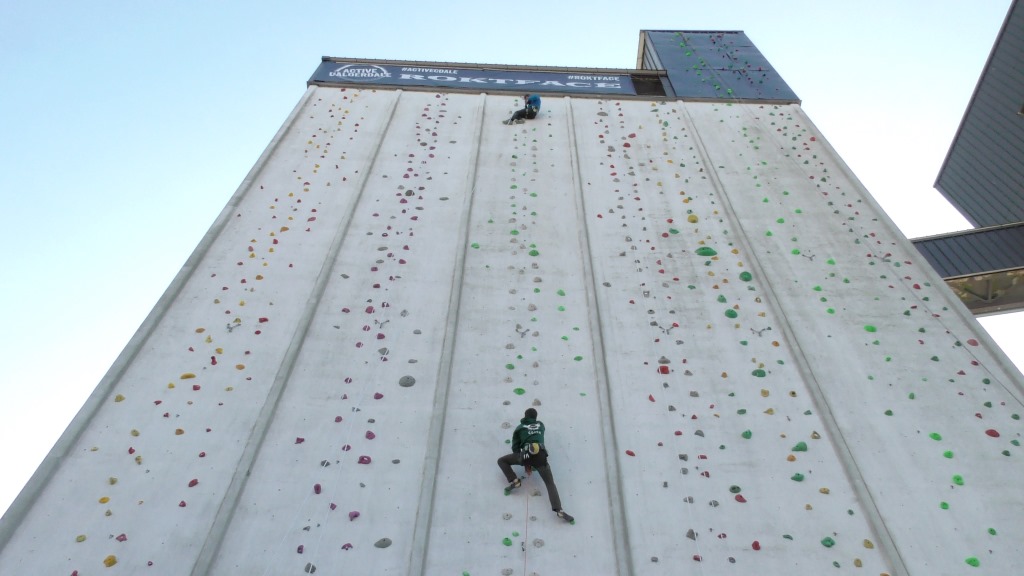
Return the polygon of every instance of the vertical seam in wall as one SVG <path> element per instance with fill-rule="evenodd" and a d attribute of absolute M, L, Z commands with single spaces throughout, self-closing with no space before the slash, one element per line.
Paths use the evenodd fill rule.
<path fill-rule="evenodd" d="M 171 307 L 226 226 L 237 207 L 248 194 L 253 183 L 266 166 L 270 158 L 277 150 L 281 141 L 317 88 L 310 86 L 236 190 L 216 219 L 136 332 L 101 380 L 67 428 L 42 461 L 19 495 L 4 514 L 0 523 L 0 554 L 6 546 L 16 530 L 24 520 L 42 492 L 59 469 L 64 459 L 93 420 L 110 394 L 123 377 Z"/>
<path fill-rule="evenodd" d="M 260 413 L 257 418 L 213 522 L 191 572 L 193 576 L 205 575 L 210 573 L 232 521 L 243 492 L 273 420 L 314 318 L 330 279 L 344 240 L 347 235 L 356 209 L 365 191 L 369 177 L 377 161 L 383 140 L 394 117 L 402 92 L 398 89 L 386 125 L 382 131 L 368 169 L 364 172 L 355 200 L 335 235 L 320 272 L 317 277 L 293 336 Z"/>
<path fill-rule="evenodd" d="M 797 333 L 789 325 L 780 301 L 769 283 L 765 282 L 763 288 L 768 306 L 784 326 L 783 337 L 792 348 L 794 360 L 822 420 L 841 465 L 858 500 L 864 504 L 865 516 L 879 543 L 879 549 L 897 575 L 907 575 L 909 572 L 867 486 L 866 482 L 833 414 L 832 409 L 813 370 L 810 366 L 798 340 L 792 335 Z M 707 168 L 705 172 L 716 191 L 728 219 L 741 233 L 737 235 L 742 250 L 750 255 L 749 262 L 756 273 L 763 278 L 767 277 L 756 253 L 751 249 L 741 223 L 719 178 L 698 130 L 696 130 L 685 101 L 679 101 L 689 129 L 694 136 L 696 146 L 702 161 Z"/>
<path fill-rule="evenodd" d="M 421 486 L 412 541 L 409 574 L 427 575 L 426 557 L 429 546 L 439 466 L 448 406 L 448 400 L 452 376 L 452 367 L 461 307 L 461 296 L 466 270 L 465 265 L 469 239 L 469 226 L 479 171 L 480 153 L 487 98 L 482 92 L 479 97 L 481 101 L 475 145 L 476 156 L 471 173 L 467 177 L 467 191 L 459 224 L 458 237 L 462 239 L 461 246 L 457 254 L 453 273 L 444 342 L 438 369 L 433 407 L 433 412 L 441 417 L 432 419 L 427 438 L 427 450 L 425 455 Z"/>
<path fill-rule="evenodd" d="M 579 153 L 575 135 L 575 116 L 571 97 L 565 97 L 568 111 L 566 121 L 572 166 L 571 172 L 574 178 L 573 189 L 576 201 L 576 214 L 584 275 L 591 336 L 595 360 L 596 386 L 602 425 L 601 429 L 608 481 L 609 506 L 612 523 L 612 535 L 616 560 L 616 574 L 623 576 L 631 574 L 632 566 L 630 539 L 624 512 L 624 500 L 619 466 L 615 419 L 611 404 L 607 362 L 603 341 L 603 326 L 601 313 L 596 298 L 596 281 L 592 264 L 593 256 L 589 242 L 589 230 L 586 217 L 586 199 L 583 192 Z"/>

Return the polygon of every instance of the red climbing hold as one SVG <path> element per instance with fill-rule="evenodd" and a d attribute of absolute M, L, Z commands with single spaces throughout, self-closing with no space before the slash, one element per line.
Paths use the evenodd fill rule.
<path fill-rule="evenodd" d="M 116 537 L 116 540 L 120 542 L 124 542 L 128 539 L 127 538 L 126 534 L 122 533 Z"/>
<path fill-rule="evenodd" d="M 374 399 L 378 400 L 383 398 L 384 397 L 382 393 L 377 392 L 377 393 L 374 394 Z"/>
<path fill-rule="evenodd" d="M 306 440 L 302 437 L 296 437 L 295 442 L 295 444 L 300 444 L 304 442 Z"/>
<path fill-rule="evenodd" d="M 997 431 L 993 429 L 987 429 L 985 433 L 989 436 L 995 438 L 996 438 L 1000 437 L 1000 433 Z"/>
<path fill-rule="evenodd" d="M 635 456 L 635 452 L 631 450 L 626 450 L 625 453 L 629 456 Z"/>
<path fill-rule="evenodd" d="M 743 495 L 742 494 L 738 494 L 735 496 L 735 500 L 740 503 L 746 503 L 747 501 Z"/>
<path fill-rule="evenodd" d="M 313 490 L 315 494 L 320 494 L 322 490 L 321 484 L 318 483 L 314 485 Z"/>
<path fill-rule="evenodd" d="M 752 544 L 752 549 L 758 552 L 761 548 L 759 541 L 755 540 Z"/>
<path fill-rule="evenodd" d="M 655 397 L 654 399 L 653 395 L 649 395 L 648 399 L 649 399 L 650 402 L 655 402 Z"/>
<path fill-rule="evenodd" d="M 370 464 L 372 460 L 369 456 L 363 455 L 359 457 L 358 462 L 360 464 Z"/>
<path fill-rule="evenodd" d="M 200 482 L 196 479 L 192 479 L 188 484 L 189 488 L 194 487 Z"/>

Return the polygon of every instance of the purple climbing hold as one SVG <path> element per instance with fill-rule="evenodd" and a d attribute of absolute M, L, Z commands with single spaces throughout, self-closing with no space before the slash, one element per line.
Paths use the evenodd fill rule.
<path fill-rule="evenodd" d="M 360 464 L 370 464 L 372 460 L 370 456 L 363 455 L 359 457 L 358 462 Z"/>
<path fill-rule="evenodd" d="M 356 511 L 350 511 L 348 515 L 350 521 L 352 521 L 360 516 L 360 512 Z"/>

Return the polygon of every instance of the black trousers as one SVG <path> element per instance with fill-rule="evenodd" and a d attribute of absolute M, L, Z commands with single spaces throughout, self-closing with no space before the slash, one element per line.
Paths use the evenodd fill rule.
<path fill-rule="evenodd" d="M 551 470 L 550 465 L 546 464 L 538 467 L 533 467 L 540 475 L 545 485 L 551 506 L 553 511 L 557 511 L 562 509 L 557 488 L 555 484 Z M 521 454 L 512 453 L 498 459 L 498 465 L 509 483 L 513 482 L 517 477 L 512 468 L 513 465 L 523 465 Z"/>
<path fill-rule="evenodd" d="M 536 108 L 526 107 L 517 111 L 512 115 L 511 121 L 519 120 L 524 118 L 529 119 L 534 119 L 537 115 L 538 111 Z"/>

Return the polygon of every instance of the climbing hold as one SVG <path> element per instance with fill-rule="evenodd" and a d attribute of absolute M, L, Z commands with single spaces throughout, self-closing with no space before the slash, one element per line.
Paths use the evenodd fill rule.
<path fill-rule="evenodd" d="M 415 383 L 415 378 L 407 375 L 400 378 L 399 381 L 399 385 L 402 387 L 412 387 Z"/>
<path fill-rule="evenodd" d="M 315 573 L 316 569 L 316 566 L 311 563 L 307 563 L 305 566 L 304 571 L 309 574 Z"/>
<path fill-rule="evenodd" d="M 791 450 L 794 451 L 806 452 L 808 450 L 807 446 L 805 442 L 801 441 L 796 444 Z"/>
<path fill-rule="evenodd" d="M 835 540 L 830 537 L 825 537 L 825 538 L 821 540 L 821 544 L 824 546 L 829 548 L 835 545 Z"/>
<path fill-rule="evenodd" d="M 635 452 L 631 450 L 626 450 L 625 453 L 629 456 L 635 456 Z"/>
<path fill-rule="evenodd" d="M 313 490 L 315 494 L 320 494 L 322 490 L 322 488 L 321 484 L 317 483 L 313 485 Z"/>
<path fill-rule="evenodd" d="M 942 436 L 938 433 L 929 433 L 929 437 L 933 439 L 933 440 L 940 441 L 942 440 Z"/>
<path fill-rule="evenodd" d="M 952 478 L 953 483 L 959 486 L 963 486 L 964 484 L 964 480 L 962 476 L 960 475 L 954 475 Z"/>
<path fill-rule="evenodd" d="M 384 537 L 380 539 L 376 542 L 375 542 L 374 546 L 378 548 L 385 548 L 389 547 L 392 543 L 392 539 Z"/>
<path fill-rule="evenodd" d="M 372 460 L 371 460 L 370 456 L 363 455 L 358 458 L 358 463 L 361 464 L 370 464 Z"/>
<path fill-rule="evenodd" d="M 804 480 L 804 475 L 800 473 L 795 473 L 790 479 L 795 481 L 800 482 Z"/>
<path fill-rule="evenodd" d="M 997 431 L 993 429 L 989 429 L 985 431 L 986 435 L 990 436 L 991 437 L 996 438 L 1000 437 L 1000 433 Z"/>
<path fill-rule="evenodd" d="M 109 568 L 117 564 L 117 558 L 113 555 L 108 555 L 103 561 L 104 566 Z"/>
<path fill-rule="evenodd" d="M 695 253 L 700 256 L 709 257 L 717 255 L 717 253 L 714 249 L 704 246 L 706 247 L 701 247 L 696 250 Z"/>
<path fill-rule="evenodd" d="M 352 521 L 359 517 L 360 516 L 360 512 L 356 511 L 350 511 L 348 515 L 349 520 Z"/>
<path fill-rule="evenodd" d="M 740 435 L 745 439 L 749 439 L 752 437 L 752 433 L 750 430 L 746 430 Z"/>
<path fill-rule="evenodd" d="M 504 539 L 503 537 L 502 543 L 506 546 L 510 546 L 512 545 L 512 541 L 510 538 L 506 537 Z"/>
<path fill-rule="evenodd" d="M 979 567 L 980 565 L 980 561 L 975 557 L 970 557 L 965 560 L 967 564 L 973 567 Z"/>
<path fill-rule="evenodd" d="M 865 325 L 864 328 L 867 332 L 872 333 L 876 332 L 877 330 L 876 326 L 870 325 Z"/>

